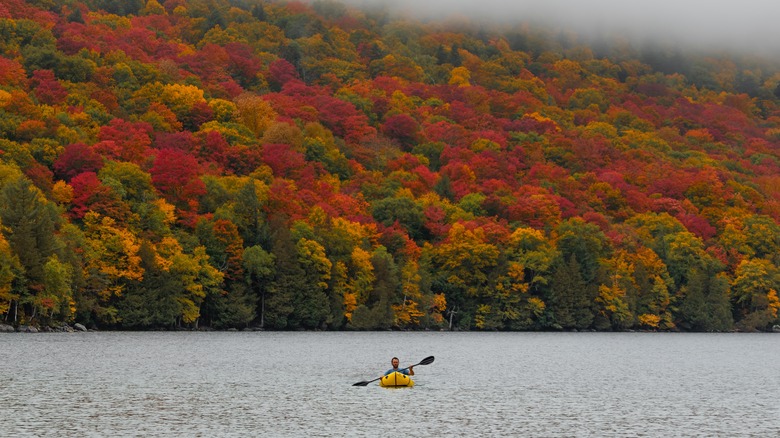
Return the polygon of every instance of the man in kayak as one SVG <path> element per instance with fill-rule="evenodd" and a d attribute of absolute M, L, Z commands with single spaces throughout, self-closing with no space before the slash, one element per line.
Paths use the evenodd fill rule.
<path fill-rule="evenodd" d="M 399 369 L 399 360 L 397 357 L 393 357 L 391 361 L 392 369 L 388 370 L 385 375 L 395 372 L 399 372 L 406 375 L 413 376 L 415 375 L 413 369 L 414 365 L 404 369 Z"/>

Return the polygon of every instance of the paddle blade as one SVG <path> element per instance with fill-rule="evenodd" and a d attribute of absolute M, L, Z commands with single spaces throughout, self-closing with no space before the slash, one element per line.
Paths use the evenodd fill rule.
<path fill-rule="evenodd" d="M 435 356 L 430 356 L 428 357 L 427 357 L 420 362 L 419 365 L 427 365 L 433 363 L 435 358 L 433 357 Z"/>
<path fill-rule="evenodd" d="M 351 386 L 366 386 L 371 382 L 366 381 L 362 381 L 354 384 Z"/>

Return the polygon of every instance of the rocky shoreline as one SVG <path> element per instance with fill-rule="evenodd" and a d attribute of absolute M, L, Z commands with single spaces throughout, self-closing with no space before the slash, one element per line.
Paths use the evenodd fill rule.
<path fill-rule="evenodd" d="M 16 327 L 6 324 L 0 324 L 0 333 L 12 333 L 16 332 L 23 333 L 56 332 L 66 332 L 70 333 L 77 332 L 87 332 L 88 330 L 84 325 L 77 323 L 72 326 L 65 324 L 55 327 L 43 326 L 45 327 L 40 327 L 28 325 L 20 325 Z"/>

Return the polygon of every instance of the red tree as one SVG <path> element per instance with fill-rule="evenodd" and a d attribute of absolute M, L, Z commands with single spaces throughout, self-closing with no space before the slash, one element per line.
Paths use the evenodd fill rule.
<path fill-rule="evenodd" d="M 64 151 L 53 164 L 54 171 L 57 177 L 67 181 L 79 174 L 86 172 L 96 172 L 102 168 L 103 164 L 103 160 L 100 155 L 95 152 L 93 148 L 83 143 L 76 143 L 66 146 Z"/>
<path fill-rule="evenodd" d="M 35 94 L 39 101 L 44 104 L 53 105 L 59 104 L 63 102 L 68 93 L 66 89 L 62 86 L 56 78 L 51 70 L 35 70 L 32 75 L 31 84 L 35 90 Z"/>
<path fill-rule="evenodd" d="M 69 215 L 74 219 L 81 219 L 88 211 L 92 211 L 117 219 L 121 221 L 126 219 L 129 214 L 129 209 L 126 204 L 121 202 L 111 188 L 102 183 L 94 172 L 84 172 L 74 177 L 69 183 L 73 188 L 73 196 L 72 205 Z"/>
<path fill-rule="evenodd" d="M 269 69 L 269 83 L 277 89 L 280 89 L 287 83 L 294 80 L 301 80 L 294 66 L 284 59 L 279 59 L 270 64 Z"/>
<path fill-rule="evenodd" d="M 198 198 L 206 193 L 205 185 L 199 178 L 199 164 L 193 156 L 182 151 L 174 149 L 165 149 L 158 153 L 150 170 L 153 185 L 162 193 L 165 198 L 179 209 L 182 221 L 191 226 L 194 224 L 195 217 L 199 204 Z"/>
<path fill-rule="evenodd" d="M 402 113 L 388 117 L 382 127 L 382 131 L 385 135 L 398 141 L 404 148 L 409 149 L 417 142 L 419 135 L 420 127 L 416 120 L 407 114 Z"/>
<path fill-rule="evenodd" d="M 98 137 L 101 142 L 95 145 L 96 150 L 107 157 L 119 161 L 126 161 L 141 165 L 148 159 L 149 155 L 148 149 L 151 144 L 150 134 L 152 133 L 152 127 L 148 123 L 142 122 L 134 123 L 117 118 L 110 121 L 108 125 L 101 127 Z"/>

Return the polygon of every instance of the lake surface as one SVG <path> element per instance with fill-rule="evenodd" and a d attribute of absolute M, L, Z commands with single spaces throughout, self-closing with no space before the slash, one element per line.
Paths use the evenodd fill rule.
<path fill-rule="evenodd" d="M 102 437 L 117 436 L 237 437 L 256 436 L 342 436 L 433 437 L 437 436 L 644 437 L 677 436 L 780 437 L 780 334 L 572 333 L 501 333 L 393 332 L 367 333 L 185 332 L 160 333 L 92 332 L 78 333 L 0 334 L 0 436 Z M 351 387 L 354 382 L 376 378 L 389 368 L 390 357 L 399 355 L 402 365 L 415 364 L 430 354 L 436 357 L 434 364 L 416 367 L 415 388 Z"/>

